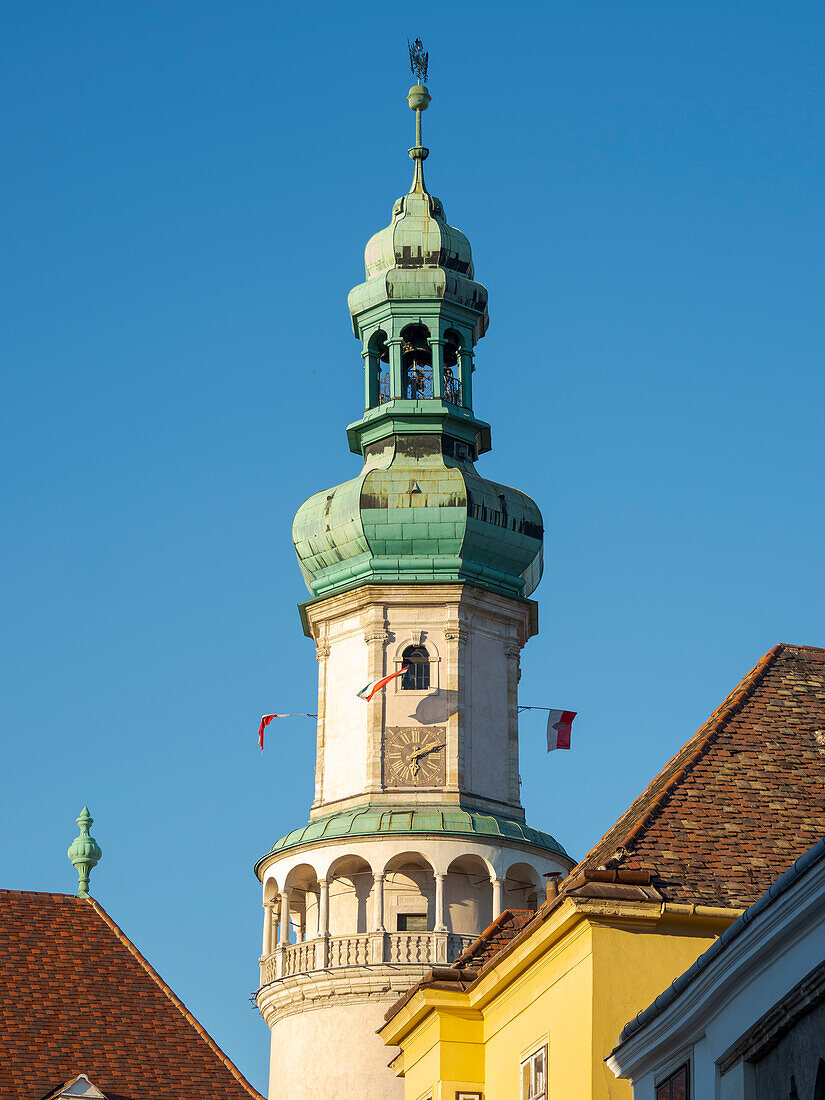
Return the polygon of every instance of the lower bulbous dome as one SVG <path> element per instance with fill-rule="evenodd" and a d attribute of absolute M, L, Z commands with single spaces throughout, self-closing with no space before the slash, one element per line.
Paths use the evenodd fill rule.
<path fill-rule="evenodd" d="M 329 596 L 366 583 L 465 582 L 511 596 L 528 597 L 538 585 L 542 570 L 543 524 L 537 504 L 520 491 L 480 478 L 471 462 L 444 455 L 440 436 L 396 435 L 373 446 L 359 475 L 339 486 L 313 495 L 298 510 L 293 525 L 293 540 L 304 577 L 313 599 Z"/>

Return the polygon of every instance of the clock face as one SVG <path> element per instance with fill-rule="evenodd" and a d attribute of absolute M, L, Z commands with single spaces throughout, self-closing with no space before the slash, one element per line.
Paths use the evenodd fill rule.
<path fill-rule="evenodd" d="M 384 787 L 428 787 L 443 786 L 445 782 L 446 758 L 446 727 L 387 727 L 384 748 Z"/>

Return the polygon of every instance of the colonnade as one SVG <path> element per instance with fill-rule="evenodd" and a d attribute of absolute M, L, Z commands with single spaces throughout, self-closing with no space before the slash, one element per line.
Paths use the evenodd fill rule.
<path fill-rule="evenodd" d="M 296 942 L 304 942 L 308 939 L 329 937 L 329 879 L 317 879 L 317 890 L 310 891 L 318 897 L 317 914 L 317 925 L 314 936 L 307 936 L 306 910 L 293 907 L 291 903 L 296 886 L 284 886 L 276 896 L 264 902 L 264 923 L 262 952 L 264 956 L 270 955 L 276 946 L 285 947 L 290 943 L 291 918 L 296 917 Z M 385 927 L 385 871 L 372 873 L 373 878 L 371 925 L 369 931 L 377 933 L 388 931 Z M 434 875 L 434 918 L 432 931 L 441 933 L 454 931 L 449 926 L 449 917 L 445 905 L 445 888 L 446 872 L 436 871 Z M 492 890 L 492 916 L 494 920 L 502 913 L 502 879 L 490 876 Z"/>

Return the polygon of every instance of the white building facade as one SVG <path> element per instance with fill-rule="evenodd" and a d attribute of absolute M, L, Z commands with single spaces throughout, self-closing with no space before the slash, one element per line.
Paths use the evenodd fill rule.
<path fill-rule="evenodd" d="M 272 1033 L 269 1097 L 376 1100 L 403 1095 L 403 1085 L 388 1068 L 389 1055 L 376 1033 L 388 1007 L 430 968 L 449 965 L 505 908 L 532 909 L 544 898 L 546 876 L 567 872 L 573 862 L 551 835 L 528 827 L 519 794 L 518 693 L 520 652 L 537 630 L 537 607 L 530 597 L 542 574 L 543 521 L 536 504 L 520 491 L 489 481 L 475 471 L 475 461 L 490 448 L 490 427 L 472 413 L 473 348 L 487 327 L 487 290 L 475 281 L 469 242 L 444 219 L 443 208 L 424 186 L 420 121 L 430 95 L 419 85 L 407 97 L 417 117 L 413 186 L 393 207 L 392 222 L 366 245 L 366 279 L 348 298 L 355 332 L 361 343 L 366 407 L 362 419 L 348 427 L 349 446 L 365 460 L 359 476 L 310 498 L 298 509 L 292 537 L 311 598 L 300 608 L 305 632 L 315 645 L 319 674 L 315 796 L 307 824 L 279 839 L 255 867 L 263 887 L 264 925 L 257 1004 Z M 400 673 L 368 703 L 356 694 L 363 684 Z"/>

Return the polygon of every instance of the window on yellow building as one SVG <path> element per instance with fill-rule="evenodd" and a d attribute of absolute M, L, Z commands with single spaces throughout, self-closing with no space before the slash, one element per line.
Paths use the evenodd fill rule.
<path fill-rule="evenodd" d="M 655 1094 L 656 1100 L 690 1100 L 689 1083 L 689 1065 L 686 1063 L 657 1085 Z"/>
<path fill-rule="evenodd" d="M 533 1053 L 521 1063 L 521 1100 L 544 1100 L 547 1096 L 547 1046 L 543 1046 Z"/>

